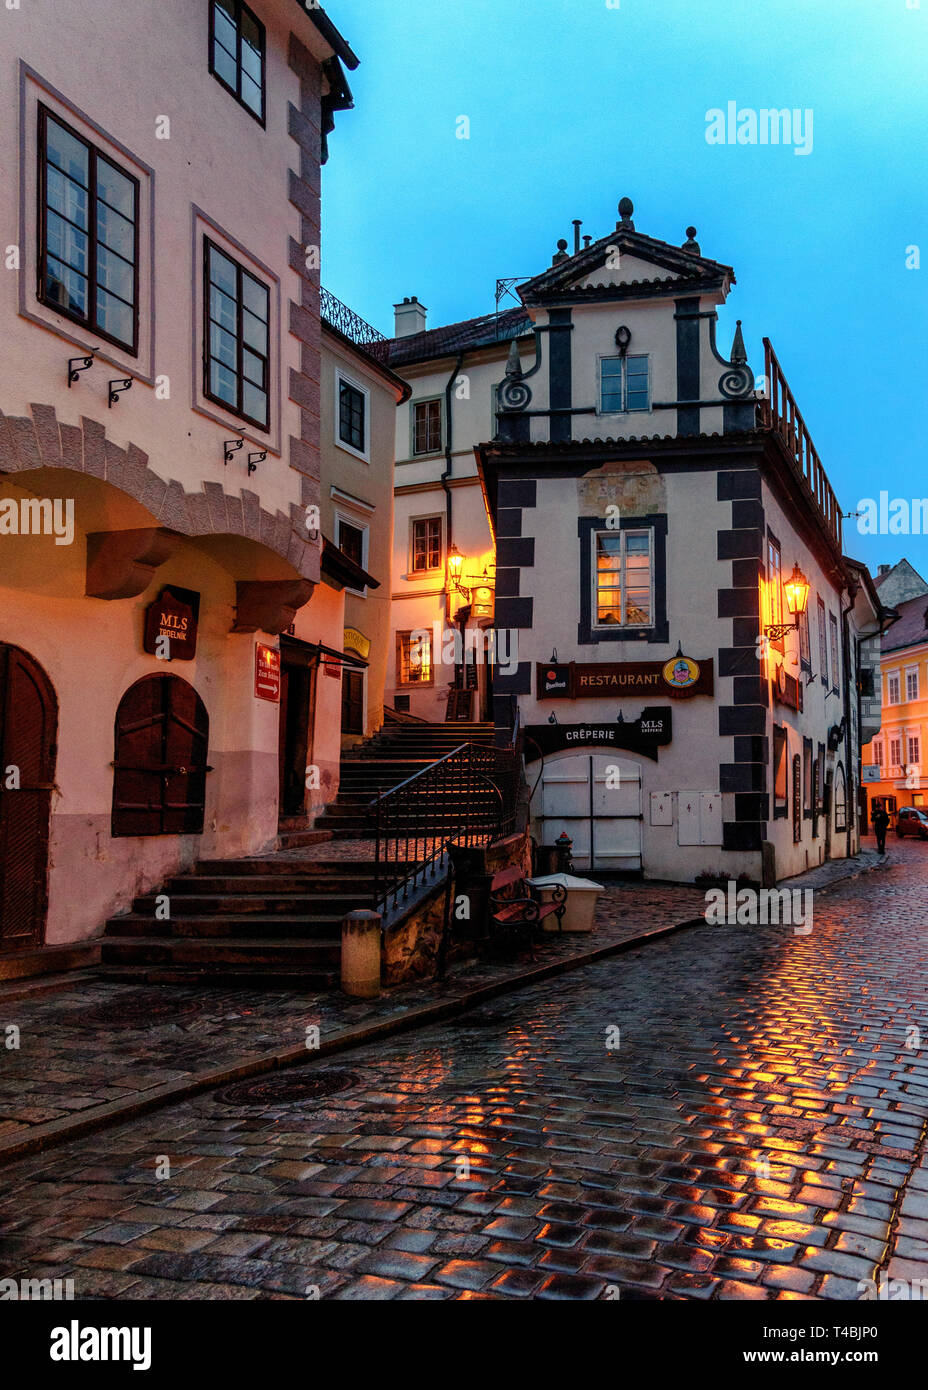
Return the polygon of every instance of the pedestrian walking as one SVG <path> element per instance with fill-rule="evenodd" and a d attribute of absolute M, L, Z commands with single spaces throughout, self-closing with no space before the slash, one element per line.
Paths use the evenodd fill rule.
<path fill-rule="evenodd" d="M 877 843 L 878 854 L 885 854 L 885 847 L 886 835 L 889 824 L 889 818 L 883 806 L 878 804 L 872 815 L 872 821 Z"/>

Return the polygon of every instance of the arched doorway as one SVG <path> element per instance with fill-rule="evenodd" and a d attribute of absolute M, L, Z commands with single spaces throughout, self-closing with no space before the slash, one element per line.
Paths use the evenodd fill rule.
<path fill-rule="evenodd" d="M 20 648 L 0 643 L 0 867 L 0 949 L 19 949 L 42 944 L 47 910 L 48 843 L 51 797 L 54 782 L 58 722 L 57 699 L 49 678 L 35 660 Z"/>
<path fill-rule="evenodd" d="M 205 805 L 209 720 L 205 705 L 191 684 L 174 675 L 150 675 L 133 684 L 123 695 L 116 713 L 112 832 L 113 837 L 198 834 L 203 832 Z"/>

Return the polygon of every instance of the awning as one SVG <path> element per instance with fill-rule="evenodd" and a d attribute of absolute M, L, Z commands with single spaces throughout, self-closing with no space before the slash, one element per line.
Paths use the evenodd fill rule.
<path fill-rule="evenodd" d="M 328 661 L 336 661 L 341 664 L 357 669 L 366 669 L 369 663 L 355 654 L 331 648 L 321 642 L 311 643 L 281 634 L 280 641 L 282 654 L 285 658 L 284 665 L 309 667 L 322 655 Z"/>
<path fill-rule="evenodd" d="M 321 569 L 324 579 L 332 580 L 337 587 L 361 590 L 368 588 L 377 589 L 381 583 L 368 573 L 359 565 L 351 559 L 327 538 L 323 535 L 323 547 L 321 559 Z"/>

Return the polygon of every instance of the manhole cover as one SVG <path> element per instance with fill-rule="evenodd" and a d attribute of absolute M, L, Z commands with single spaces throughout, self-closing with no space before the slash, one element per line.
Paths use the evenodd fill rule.
<path fill-rule="evenodd" d="M 227 1088 L 218 1093 L 216 1099 L 223 1104 L 233 1106 L 263 1106 L 291 1104 L 317 1100 L 358 1085 L 360 1078 L 355 1074 L 348 1071 L 331 1070 L 310 1075 L 279 1074 L 257 1080 L 240 1083 Z"/>
<path fill-rule="evenodd" d="M 200 1013 L 202 1006 L 196 1000 L 179 998 L 168 992 L 140 991 L 129 994 L 124 994 L 91 1007 L 71 1013 L 63 1020 L 66 1024 L 79 1027 L 104 1027 L 114 1029 L 140 1029 L 178 1021 Z"/>
<path fill-rule="evenodd" d="M 491 1027 L 505 1024 L 509 1022 L 511 1017 L 510 1013 L 488 1010 L 477 1010 L 464 1015 L 456 1021 L 458 1028 L 474 1028 Z"/>

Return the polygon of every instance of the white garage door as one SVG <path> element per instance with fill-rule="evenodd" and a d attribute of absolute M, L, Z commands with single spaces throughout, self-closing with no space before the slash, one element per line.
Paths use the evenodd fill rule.
<path fill-rule="evenodd" d="M 584 753 L 546 762 L 532 805 L 536 836 L 540 844 L 551 845 L 564 830 L 573 841 L 572 857 L 575 868 L 626 871 L 640 870 L 642 824 L 640 770 L 636 763 L 609 755 Z"/>

